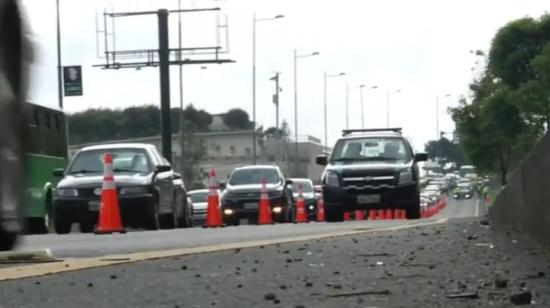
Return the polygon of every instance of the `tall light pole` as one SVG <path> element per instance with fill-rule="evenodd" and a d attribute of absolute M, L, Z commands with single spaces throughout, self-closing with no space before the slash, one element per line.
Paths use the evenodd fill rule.
<path fill-rule="evenodd" d="M 293 59 L 294 65 L 294 111 L 295 121 L 294 125 L 295 135 L 295 156 L 297 160 L 298 158 L 298 109 L 297 78 L 297 60 L 300 58 L 315 56 L 321 54 L 318 52 L 314 52 L 307 54 L 298 55 L 296 49 L 294 49 Z"/>
<path fill-rule="evenodd" d="M 324 84 L 323 88 L 324 106 L 324 142 L 325 150 L 328 150 L 328 141 L 327 120 L 327 79 L 332 78 L 340 77 L 345 75 L 347 73 L 343 72 L 336 74 L 329 75 L 325 70 L 324 72 Z"/>
<path fill-rule="evenodd" d="M 60 0 L 56 0 L 56 22 L 57 44 L 57 56 L 58 90 L 58 104 L 60 109 L 63 109 L 64 106 L 63 101 L 62 78 L 62 74 L 61 51 L 61 40 L 60 17 Z"/>
<path fill-rule="evenodd" d="M 363 91 L 366 87 L 363 83 L 362 85 L 355 87 L 349 87 L 349 85 L 346 85 L 346 128 L 350 128 L 348 127 L 349 117 L 349 109 L 348 104 L 349 90 L 353 90 L 358 89 L 360 90 L 360 100 L 361 120 L 361 126 L 363 130 L 365 127 L 364 105 L 363 95 Z M 369 88 L 367 89 L 369 90 L 373 90 L 379 88 L 376 85 Z"/>
<path fill-rule="evenodd" d="M 254 12 L 253 17 L 253 22 L 252 45 L 252 59 L 253 63 L 252 66 L 252 93 L 253 115 L 253 164 L 256 165 L 257 159 L 256 154 L 257 156 L 256 143 L 257 145 L 256 130 L 256 26 L 257 22 L 274 20 L 279 19 L 285 17 L 282 15 L 276 15 L 275 17 L 267 18 L 256 18 L 256 14 Z"/>
<path fill-rule="evenodd" d="M 389 128 L 390 122 L 390 112 L 389 108 L 390 104 L 390 94 L 401 93 L 401 89 L 392 91 L 388 89 L 386 93 L 386 128 Z"/>
<path fill-rule="evenodd" d="M 440 120 L 439 101 L 439 95 L 437 95 L 436 98 L 436 140 L 439 140 L 440 138 Z M 449 97 L 452 95 L 448 94 L 446 94 L 442 97 Z"/>

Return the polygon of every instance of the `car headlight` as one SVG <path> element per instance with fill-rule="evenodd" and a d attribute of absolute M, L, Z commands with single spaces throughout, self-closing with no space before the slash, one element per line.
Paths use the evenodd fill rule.
<path fill-rule="evenodd" d="M 62 197 L 74 197 L 78 196 L 78 192 L 77 189 L 69 188 L 61 188 L 56 190 L 56 195 Z"/>
<path fill-rule="evenodd" d="M 470 196 L 471 195 L 467 194 L 466 193 L 465 198 L 470 198 Z"/>
<path fill-rule="evenodd" d="M 122 187 L 120 191 L 120 195 L 131 195 L 144 194 L 148 192 L 148 191 L 147 187 L 143 186 L 135 186 L 131 187 Z"/>
<path fill-rule="evenodd" d="M 413 178 L 411 170 L 407 169 L 403 170 L 402 170 L 399 175 L 399 180 L 398 185 L 405 185 L 410 184 L 413 182 Z"/>
<path fill-rule="evenodd" d="M 337 173 L 329 171 L 328 170 L 326 174 L 325 181 L 327 186 L 338 187 L 340 186 L 339 179 Z"/>

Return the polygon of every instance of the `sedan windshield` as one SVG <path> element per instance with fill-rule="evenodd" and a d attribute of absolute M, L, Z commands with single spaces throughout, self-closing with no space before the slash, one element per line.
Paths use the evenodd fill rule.
<path fill-rule="evenodd" d="M 312 184 L 308 181 L 293 181 L 292 188 L 293 192 L 296 192 L 296 194 L 299 190 L 300 185 L 303 193 L 309 193 L 313 192 L 313 188 Z"/>
<path fill-rule="evenodd" d="M 401 138 L 381 137 L 374 138 L 341 139 L 335 146 L 331 159 L 334 162 L 341 161 L 398 161 L 407 162 L 411 160 L 412 156 L 409 149 Z"/>
<path fill-rule="evenodd" d="M 253 169 L 244 169 L 236 170 L 232 175 L 229 182 L 232 185 L 237 185 L 258 184 L 262 183 L 262 180 L 265 179 L 266 183 L 272 184 L 276 183 L 280 181 L 278 173 L 275 169 L 271 168 L 257 168 Z"/>
<path fill-rule="evenodd" d="M 113 168 L 115 173 L 148 173 L 152 171 L 151 165 L 144 150 L 140 149 L 107 149 L 103 150 L 98 150 L 84 151 L 77 154 L 68 171 L 68 174 L 78 174 L 99 173 L 103 173 L 103 157 L 105 153 L 111 153 L 113 157 Z"/>
<path fill-rule="evenodd" d="M 208 192 L 204 191 L 206 192 L 199 192 L 189 193 L 189 195 L 193 203 L 206 203 L 207 201 L 208 196 Z"/>

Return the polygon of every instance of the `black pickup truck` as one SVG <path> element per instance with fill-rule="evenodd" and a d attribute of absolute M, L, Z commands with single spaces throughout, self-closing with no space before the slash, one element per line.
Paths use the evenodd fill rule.
<path fill-rule="evenodd" d="M 322 175 L 323 196 L 327 221 L 342 221 L 344 211 L 379 209 L 404 209 L 407 213 L 407 218 L 420 218 L 420 193 L 419 174 L 417 162 L 426 160 L 428 156 L 424 153 L 414 153 L 410 144 L 402 135 L 400 127 L 389 129 L 375 129 L 345 130 L 342 137 L 338 140 L 330 156 L 325 154 L 317 156 L 316 163 L 327 166 Z"/>

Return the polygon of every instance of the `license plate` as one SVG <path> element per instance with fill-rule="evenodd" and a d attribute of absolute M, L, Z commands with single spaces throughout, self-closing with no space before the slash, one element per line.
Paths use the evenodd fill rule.
<path fill-rule="evenodd" d="M 378 194 L 372 194 L 368 195 L 358 195 L 357 198 L 357 202 L 360 204 L 371 204 L 380 203 L 381 199 L 381 196 Z"/>
<path fill-rule="evenodd" d="M 258 209 L 258 203 L 244 203 L 244 207 L 245 211 L 247 208 L 248 210 L 253 209 Z"/>
<path fill-rule="evenodd" d="M 88 209 L 91 211 L 99 211 L 100 206 L 101 202 L 99 201 L 89 201 L 88 204 Z"/>

